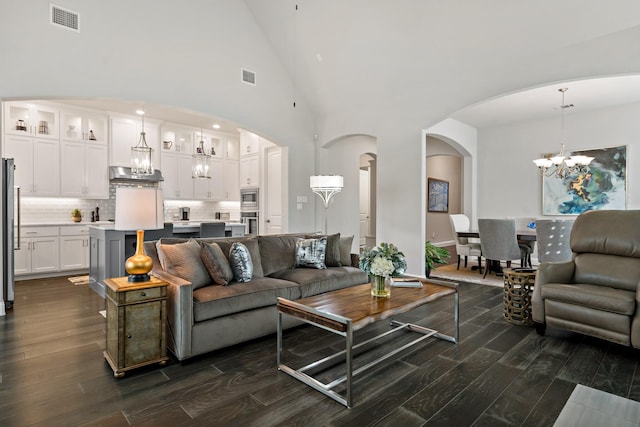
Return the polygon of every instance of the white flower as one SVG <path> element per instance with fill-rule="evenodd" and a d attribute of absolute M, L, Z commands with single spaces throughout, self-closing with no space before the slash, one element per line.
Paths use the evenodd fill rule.
<path fill-rule="evenodd" d="M 378 256 L 373 259 L 371 263 L 371 274 L 381 276 L 386 276 L 390 275 L 394 272 L 395 268 L 392 261 L 382 257 Z"/>

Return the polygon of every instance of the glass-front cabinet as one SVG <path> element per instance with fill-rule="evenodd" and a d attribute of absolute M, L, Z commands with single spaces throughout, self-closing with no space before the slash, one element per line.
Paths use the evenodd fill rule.
<path fill-rule="evenodd" d="M 93 141 L 102 143 L 106 143 L 108 139 L 107 130 L 107 119 L 106 115 L 98 113 L 83 112 L 70 110 L 61 110 L 61 131 L 60 138 L 71 141 Z"/>
<path fill-rule="evenodd" d="M 40 138 L 44 138 L 59 139 L 59 113 L 57 109 L 43 105 L 24 102 L 6 102 L 4 105 L 4 116 L 5 120 L 4 127 L 4 133 L 8 134 L 24 136 L 32 136 Z"/>

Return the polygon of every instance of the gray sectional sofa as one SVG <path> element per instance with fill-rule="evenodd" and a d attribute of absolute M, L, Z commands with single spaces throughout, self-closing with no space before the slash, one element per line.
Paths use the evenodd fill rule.
<path fill-rule="evenodd" d="M 167 341 L 169 349 L 180 361 L 208 352 L 276 332 L 276 308 L 277 296 L 293 300 L 368 282 L 368 276 L 357 267 L 357 256 L 350 253 L 353 236 L 342 237 L 338 234 L 327 236 L 326 269 L 296 267 L 296 240 L 307 237 L 320 237 L 301 234 L 251 236 L 231 238 L 169 239 L 145 242 L 145 251 L 154 261 L 152 274 L 168 283 L 167 320 Z M 232 279 L 225 285 L 218 284 L 208 272 L 211 268 L 211 259 L 205 264 L 200 256 L 203 245 L 215 242 L 226 259 L 218 260 L 221 265 L 229 261 L 229 252 L 233 242 L 241 242 L 248 250 L 254 268 L 249 282 L 238 282 Z M 286 318 L 284 327 L 296 326 L 299 322 Z M 229 266 L 219 265 L 225 272 Z"/>

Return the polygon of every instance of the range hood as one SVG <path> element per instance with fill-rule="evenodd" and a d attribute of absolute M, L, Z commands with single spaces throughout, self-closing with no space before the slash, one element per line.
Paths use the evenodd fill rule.
<path fill-rule="evenodd" d="M 156 182 L 165 181 L 160 171 L 154 168 L 154 173 L 150 175 L 137 175 L 133 174 L 130 167 L 115 166 L 111 166 L 109 170 L 109 175 L 110 181 L 114 182 Z"/>

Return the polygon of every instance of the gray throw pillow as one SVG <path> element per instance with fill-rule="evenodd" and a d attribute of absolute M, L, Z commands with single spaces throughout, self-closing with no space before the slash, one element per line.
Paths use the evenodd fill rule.
<path fill-rule="evenodd" d="M 253 273 L 253 266 L 251 256 L 247 247 L 243 244 L 239 242 L 234 242 L 231 246 L 229 256 L 229 261 L 234 277 L 237 282 L 248 282 L 251 280 Z"/>
<path fill-rule="evenodd" d="M 296 241 L 296 267 L 306 267 L 320 269 L 326 269 L 325 261 L 325 257 L 327 242 L 326 236 L 318 239 L 303 239 L 301 238 Z"/>
<path fill-rule="evenodd" d="M 353 235 L 349 236 L 341 236 L 339 245 L 340 255 L 340 261 L 342 266 L 352 266 L 351 255 L 351 248 L 354 237 Z"/>
<path fill-rule="evenodd" d="M 217 243 L 201 243 L 200 256 L 204 265 L 215 284 L 226 286 L 234 277 L 230 264 L 220 247 Z"/>
<path fill-rule="evenodd" d="M 170 244 L 160 244 L 157 246 L 160 261 L 163 269 L 169 273 L 179 277 L 192 283 L 193 289 L 197 289 L 205 286 L 211 283 L 211 279 L 200 257 L 200 245 L 196 240 L 192 239 L 184 243 Z"/>

